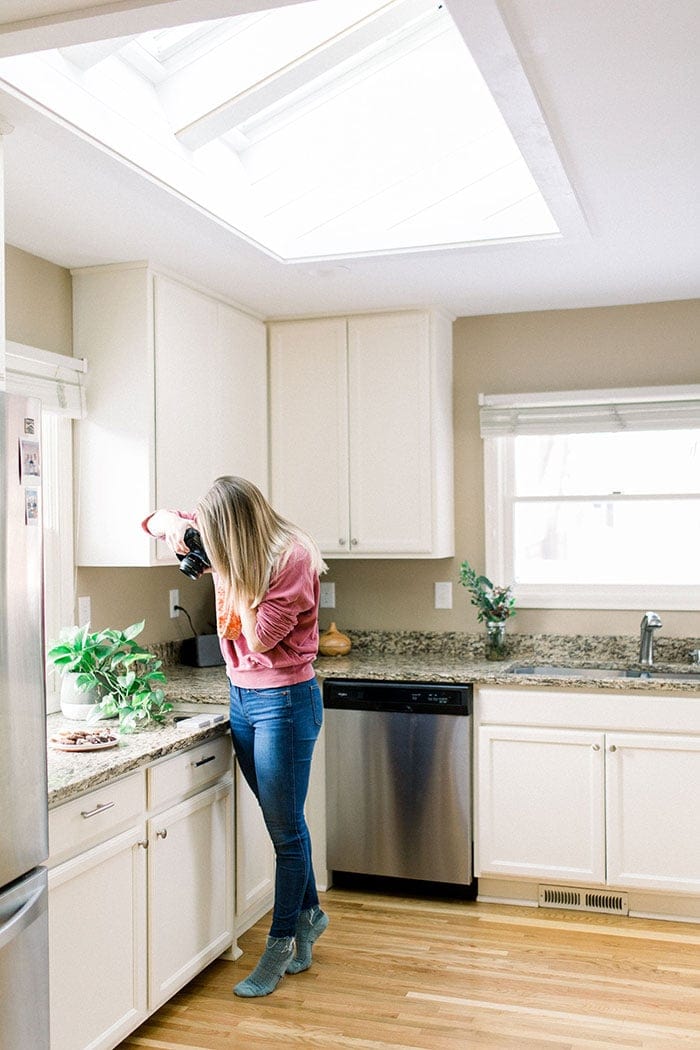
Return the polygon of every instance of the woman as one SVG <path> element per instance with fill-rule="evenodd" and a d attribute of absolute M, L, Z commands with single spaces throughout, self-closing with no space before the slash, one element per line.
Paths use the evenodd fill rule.
<path fill-rule="evenodd" d="M 313 667 L 318 641 L 319 574 L 326 569 L 317 546 L 309 536 L 276 513 L 254 485 L 240 477 L 220 477 L 197 505 L 195 515 L 160 509 L 143 522 L 148 533 L 165 540 L 176 554 L 187 554 L 183 533 L 195 523 L 214 572 L 217 613 L 217 627 L 230 685 L 230 727 L 238 764 L 260 804 L 276 853 L 275 897 L 271 926 L 264 953 L 252 973 L 233 988 L 236 995 L 250 997 L 271 994 L 285 972 L 298 973 L 312 965 L 312 945 L 328 925 L 328 916 L 320 909 L 311 859 L 311 843 L 304 813 L 313 749 L 322 723 L 322 702 Z"/>

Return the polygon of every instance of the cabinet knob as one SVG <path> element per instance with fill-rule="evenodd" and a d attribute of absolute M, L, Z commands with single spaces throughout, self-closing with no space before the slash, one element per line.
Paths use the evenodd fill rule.
<path fill-rule="evenodd" d="M 148 840 L 138 841 L 137 845 L 145 850 L 148 849 L 148 844 L 149 846 Z"/>
<path fill-rule="evenodd" d="M 351 546 L 356 546 L 358 545 L 358 541 L 356 538 L 352 538 L 351 541 Z"/>
<path fill-rule="evenodd" d="M 601 750 L 601 745 L 597 743 L 592 745 L 592 750 L 597 752 Z"/>
<path fill-rule="evenodd" d="M 156 835 L 157 837 L 163 839 L 167 838 L 168 833 L 167 829 L 157 830 Z"/>
<path fill-rule="evenodd" d="M 615 752 L 618 750 L 617 749 L 616 745 L 612 744 L 609 747 L 609 751 L 611 752 Z"/>
<path fill-rule="evenodd" d="M 344 546 L 346 545 L 346 541 L 345 538 L 339 538 L 339 546 Z"/>

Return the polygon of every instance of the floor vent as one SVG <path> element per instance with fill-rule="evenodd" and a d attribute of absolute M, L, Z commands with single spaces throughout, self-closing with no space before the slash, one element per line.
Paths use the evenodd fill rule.
<path fill-rule="evenodd" d="M 539 886 L 539 907 L 546 907 L 627 915 L 629 911 L 628 897 L 626 893 L 613 894 L 576 887 Z"/>

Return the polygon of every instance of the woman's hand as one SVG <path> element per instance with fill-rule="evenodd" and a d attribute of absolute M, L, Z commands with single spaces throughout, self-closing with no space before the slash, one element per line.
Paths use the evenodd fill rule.
<path fill-rule="evenodd" d="M 147 526 L 149 533 L 163 540 L 175 554 L 187 554 L 189 549 L 184 542 L 184 533 L 188 528 L 195 527 L 192 519 L 184 518 L 172 511 L 162 509 L 157 511 L 147 520 Z"/>

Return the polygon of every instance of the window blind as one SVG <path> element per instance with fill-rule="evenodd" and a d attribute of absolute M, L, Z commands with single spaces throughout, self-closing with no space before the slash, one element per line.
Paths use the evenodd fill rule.
<path fill-rule="evenodd" d="M 6 345 L 6 388 L 8 392 L 37 397 L 41 400 L 43 410 L 74 418 L 83 418 L 86 413 L 85 384 L 87 365 L 85 359 L 62 355 L 21 344 L 8 341 Z"/>
<path fill-rule="evenodd" d="M 578 433 L 700 428 L 700 386 L 680 386 L 676 387 L 577 391 L 508 395 L 479 395 L 481 437 L 485 438 L 512 435 Z"/>

